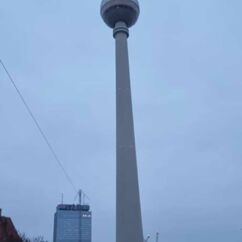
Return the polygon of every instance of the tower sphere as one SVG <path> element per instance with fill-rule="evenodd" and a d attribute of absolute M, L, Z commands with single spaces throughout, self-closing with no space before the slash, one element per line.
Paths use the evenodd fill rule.
<path fill-rule="evenodd" d="M 138 0 L 102 0 L 101 7 L 101 14 L 104 21 L 109 27 L 114 28 L 116 23 L 118 22 L 122 22 L 126 23 L 127 27 L 130 27 L 135 24 L 138 18 L 140 11 Z"/>

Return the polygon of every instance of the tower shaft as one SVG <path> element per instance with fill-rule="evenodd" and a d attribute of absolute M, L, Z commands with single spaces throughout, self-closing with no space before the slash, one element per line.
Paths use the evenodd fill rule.
<path fill-rule="evenodd" d="M 140 201 L 138 179 L 138 174 L 136 156 L 135 140 L 133 119 L 132 104 L 129 67 L 128 48 L 127 37 L 128 39 L 128 29 L 124 22 L 118 22 L 114 29 L 114 36 L 116 43 L 116 131 L 117 138 L 116 143 L 117 154 L 116 152 L 117 166 L 116 191 L 116 242 L 143 242 L 143 234 Z"/>

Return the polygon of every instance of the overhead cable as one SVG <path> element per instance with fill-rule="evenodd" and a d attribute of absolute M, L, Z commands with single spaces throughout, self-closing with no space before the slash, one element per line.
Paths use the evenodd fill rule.
<path fill-rule="evenodd" d="M 26 109 L 31 118 L 38 130 L 43 139 L 53 156 L 53 157 L 61 169 L 64 174 L 65 177 L 72 187 L 75 192 L 77 192 L 77 190 L 75 186 L 73 181 L 63 165 L 55 150 L 49 140 L 47 136 L 41 127 L 38 121 L 24 97 L 20 90 L 16 84 L 12 76 L 1 59 L 0 58 L 0 62 L 9 79 L 17 93 Z"/>

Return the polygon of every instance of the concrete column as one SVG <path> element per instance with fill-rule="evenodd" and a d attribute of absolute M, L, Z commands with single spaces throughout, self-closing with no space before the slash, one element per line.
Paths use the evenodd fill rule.
<path fill-rule="evenodd" d="M 128 50 L 127 38 L 130 35 L 125 23 L 119 21 L 114 28 L 114 37 L 116 41 L 116 119 L 117 151 L 116 155 L 117 163 L 116 198 L 116 242 L 144 242 L 143 236 L 141 212 L 138 178 L 136 155 L 135 140 L 133 118 L 130 81 Z"/>

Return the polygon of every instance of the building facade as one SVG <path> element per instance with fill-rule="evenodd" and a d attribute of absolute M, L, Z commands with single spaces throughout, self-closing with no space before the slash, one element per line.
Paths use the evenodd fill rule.
<path fill-rule="evenodd" d="M 57 206 L 56 212 L 54 218 L 54 236 L 53 241 L 56 242 L 91 242 L 92 232 L 91 234 L 92 228 L 92 214 L 90 210 L 90 205 L 66 205 L 62 204 Z"/>
<path fill-rule="evenodd" d="M 22 240 L 19 236 L 15 227 L 11 219 L 12 218 L 4 217 L 3 217 L 1 213 L 1 208 L 0 210 L 0 242 L 22 242 Z"/>

